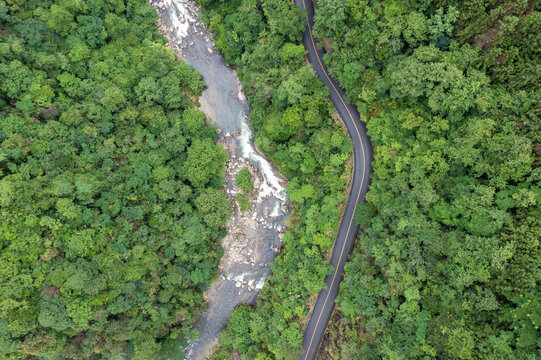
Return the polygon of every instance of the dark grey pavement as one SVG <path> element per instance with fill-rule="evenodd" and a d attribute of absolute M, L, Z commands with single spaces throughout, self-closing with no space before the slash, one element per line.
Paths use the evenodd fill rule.
<path fill-rule="evenodd" d="M 318 75 L 330 91 L 330 98 L 341 117 L 354 144 L 354 172 L 350 195 L 345 209 L 337 236 L 334 243 L 331 259 L 331 264 L 335 270 L 325 279 L 326 287 L 319 294 L 310 318 L 304 333 L 302 360 L 314 359 L 333 310 L 335 299 L 338 293 L 340 282 L 342 278 L 344 265 L 352 249 L 357 234 L 358 228 L 354 220 L 354 215 L 358 204 L 364 200 L 368 188 L 371 171 L 372 149 L 370 141 L 366 134 L 365 124 L 361 122 L 359 113 L 355 107 L 345 102 L 344 97 L 344 92 L 330 76 L 322 60 L 323 52 L 317 45 L 317 40 L 312 36 L 313 20 L 313 5 L 311 0 L 294 0 L 297 6 L 307 11 L 307 24 L 303 40 L 304 45 L 308 52 L 308 57 Z"/>

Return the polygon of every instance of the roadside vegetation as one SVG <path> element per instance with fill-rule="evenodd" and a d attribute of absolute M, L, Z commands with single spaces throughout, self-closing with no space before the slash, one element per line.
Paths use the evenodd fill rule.
<path fill-rule="evenodd" d="M 231 206 L 221 189 L 227 154 L 223 148 L 216 145 L 217 131 L 205 124 L 203 114 L 196 110 L 192 99 L 199 96 L 204 85 L 199 74 L 175 57 L 155 28 L 157 13 L 145 0 L 65 0 L 61 1 L 9 0 L 0 4 L 0 359 L 166 359 L 184 347 L 188 338 L 195 336 L 193 326 L 202 309 L 202 293 L 212 280 L 221 253 L 216 241 L 224 234 L 220 227 L 230 218 Z"/>
<path fill-rule="evenodd" d="M 214 1 L 202 0 L 203 15 L 215 35 L 216 45 L 226 61 L 236 67 L 249 102 L 251 125 L 257 133 L 255 141 L 257 145 L 289 180 L 288 194 L 293 206 L 289 228 L 283 237 L 284 247 L 272 265 L 272 273 L 259 296 L 256 308 L 240 307 L 234 312 L 229 325 L 220 337 L 221 348 L 214 355 L 214 359 L 228 359 L 231 352 L 239 351 L 243 359 L 294 359 L 300 355 L 302 338 L 300 322 L 306 317 L 313 298 L 324 286 L 324 277 L 332 271 L 326 259 L 337 230 L 351 168 L 348 162 L 352 151 L 352 144 L 338 119 L 334 118 L 332 105 L 327 99 L 329 92 L 304 59 L 305 50 L 301 43 L 304 26 L 303 13 L 290 0 L 248 0 Z"/>
<path fill-rule="evenodd" d="M 541 358 L 541 249 L 541 125 L 540 121 L 541 47 L 541 4 L 537 1 L 370 1 L 316 0 L 315 35 L 328 47 L 325 59 L 333 76 L 346 90 L 347 97 L 359 108 L 375 147 L 374 172 L 369 194 L 357 217 L 363 231 L 346 272 L 338 300 L 339 310 L 323 351 L 328 359 L 528 359 Z"/>

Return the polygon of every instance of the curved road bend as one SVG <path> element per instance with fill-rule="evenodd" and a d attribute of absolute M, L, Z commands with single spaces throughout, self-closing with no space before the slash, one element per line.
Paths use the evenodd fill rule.
<path fill-rule="evenodd" d="M 302 9 L 307 9 L 307 24 L 303 39 L 304 45 L 308 52 L 308 57 L 314 68 L 316 73 L 330 90 L 330 98 L 342 119 L 354 144 L 354 171 L 350 194 L 334 244 L 331 259 L 331 264 L 335 270 L 325 279 L 326 287 L 319 294 L 304 333 L 302 360 L 314 359 L 332 312 L 342 276 L 344 265 L 352 248 L 358 229 L 354 217 L 358 203 L 364 201 L 368 188 L 371 171 L 372 150 L 370 141 L 366 134 L 365 124 L 361 122 L 359 113 L 355 107 L 345 102 L 344 97 L 344 91 L 340 88 L 335 80 L 331 78 L 322 60 L 323 51 L 316 46 L 317 40 L 312 36 L 313 20 L 313 5 L 311 0 L 295 0 L 295 4 Z"/>

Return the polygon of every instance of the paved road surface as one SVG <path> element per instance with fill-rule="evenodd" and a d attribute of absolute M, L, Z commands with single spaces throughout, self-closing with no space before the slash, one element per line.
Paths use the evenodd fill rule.
<path fill-rule="evenodd" d="M 360 120 L 360 115 L 355 107 L 345 102 L 344 98 L 344 92 L 330 76 L 322 61 L 323 51 L 316 46 L 317 42 L 312 35 L 313 21 L 313 6 L 311 0 L 295 0 L 296 5 L 307 10 L 307 24 L 303 40 L 304 45 L 308 52 L 308 56 L 317 74 L 330 90 L 330 98 L 341 117 L 354 144 L 354 173 L 350 196 L 348 200 L 334 245 L 331 260 L 334 271 L 325 279 L 326 287 L 319 294 L 304 334 L 302 360 L 314 359 L 332 312 L 342 276 L 344 265 L 352 249 L 358 228 L 354 220 L 354 216 L 358 203 L 364 201 L 365 195 L 368 189 L 369 179 L 371 172 L 372 148 L 364 125 Z"/>

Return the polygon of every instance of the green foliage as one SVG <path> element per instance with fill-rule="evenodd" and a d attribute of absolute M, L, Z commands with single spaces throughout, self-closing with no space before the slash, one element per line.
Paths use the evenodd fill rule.
<path fill-rule="evenodd" d="M 240 170 L 235 179 L 236 184 L 243 192 L 243 194 L 239 194 L 235 197 L 238 203 L 241 211 L 247 211 L 250 207 L 250 203 L 251 199 L 250 194 L 252 192 L 254 185 L 253 185 L 251 172 L 247 168 L 243 168 L 245 169 Z"/>
<path fill-rule="evenodd" d="M 218 177 L 223 177 L 225 170 L 225 163 L 228 157 L 227 153 L 222 147 L 217 145 L 211 139 L 207 138 L 202 140 L 195 139 L 187 149 L 187 158 L 182 168 L 183 176 L 186 179 L 195 187 L 202 187 L 206 185 L 212 180 Z"/>
<path fill-rule="evenodd" d="M 164 359 L 183 348 L 202 309 L 202 292 L 212 280 L 220 253 L 216 244 L 223 226 L 231 215 L 231 206 L 220 187 L 227 157 L 224 149 L 216 145 L 217 131 L 208 126 L 190 99 L 199 96 L 204 85 L 200 76 L 185 63 L 177 61 L 155 28 L 156 12 L 145 0 L 110 0 L 10 1 L 0 3 L 0 270 L 0 359 Z"/>
<path fill-rule="evenodd" d="M 240 206 L 240 210 L 243 211 L 247 211 L 250 207 L 250 199 L 245 196 L 241 194 L 236 195 L 236 199 Z"/>
<path fill-rule="evenodd" d="M 205 188 L 196 199 L 195 202 L 197 209 L 203 214 L 203 218 L 205 222 L 209 227 L 217 229 L 225 224 L 231 216 L 231 205 L 225 196 L 224 192 L 218 189 L 210 188 Z"/>
<path fill-rule="evenodd" d="M 220 334 L 219 341 L 220 345 L 225 349 L 233 349 L 238 351 L 242 355 L 242 359 L 252 359 L 257 351 L 257 347 L 252 339 L 249 331 L 245 331 L 250 328 L 250 323 L 252 320 L 253 309 L 246 306 L 240 306 L 235 309 L 232 314 L 230 320 L 230 325 Z"/>
<path fill-rule="evenodd" d="M 244 193 L 248 194 L 249 193 L 253 190 L 253 185 L 251 172 L 247 169 L 242 169 L 237 175 L 235 179 L 235 181 L 238 187 L 242 189 Z"/>
<path fill-rule="evenodd" d="M 315 32 L 318 37 L 328 36 L 332 51 L 324 56 L 331 72 L 346 90 L 346 94 L 360 109 L 374 146 L 374 172 L 367 203 L 360 207 L 356 219 L 363 229 L 354 255 L 347 265 L 338 300 L 342 327 L 352 327 L 353 333 L 343 332 L 336 349 L 338 358 L 364 358 L 441 359 L 525 359 L 541 357 L 540 336 L 536 318 L 541 279 L 540 254 L 541 209 L 539 184 L 540 124 L 537 100 L 539 96 L 539 50 L 541 18 L 539 6 L 525 1 L 428 1 L 408 2 L 396 0 L 381 2 L 357 1 L 317 1 Z"/>

